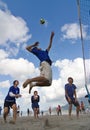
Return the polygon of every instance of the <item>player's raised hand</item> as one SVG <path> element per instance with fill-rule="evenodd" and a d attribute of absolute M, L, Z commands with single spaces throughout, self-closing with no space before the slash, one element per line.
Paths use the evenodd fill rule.
<path fill-rule="evenodd" d="M 34 45 L 35 46 L 39 46 L 39 42 L 35 42 Z"/>

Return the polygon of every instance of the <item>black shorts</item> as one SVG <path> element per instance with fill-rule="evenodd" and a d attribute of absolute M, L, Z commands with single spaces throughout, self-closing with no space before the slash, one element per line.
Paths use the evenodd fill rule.
<path fill-rule="evenodd" d="M 15 101 L 11 102 L 5 101 L 4 104 L 4 108 L 7 107 L 8 107 L 8 109 L 12 108 L 13 105 L 17 103 Z"/>
<path fill-rule="evenodd" d="M 67 100 L 69 104 L 73 104 L 75 107 L 80 106 L 78 101 L 75 101 L 75 98 L 71 99 L 71 102 L 69 102 L 67 96 L 66 99 Z"/>

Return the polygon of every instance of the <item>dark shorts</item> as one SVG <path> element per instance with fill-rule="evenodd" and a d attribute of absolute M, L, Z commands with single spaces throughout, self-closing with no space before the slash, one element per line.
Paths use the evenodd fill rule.
<path fill-rule="evenodd" d="M 32 109 L 37 108 L 39 108 L 39 105 L 36 103 L 32 103 Z"/>
<path fill-rule="evenodd" d="M 20 112 L 21 111 L 17 111 L 18 115 Z"/>
<path fill-rule="evenodd" d="M 8 107 L 8 109 L 12 108 L 13 105 L 17 103 L 15 101 L 11 102 L 5 101 L 4 104 L 4 108 L 7 107 Z"/>
<path fill-rule="evenodd" d="M 83 111 L 85 111 L 85 108 L 80 109 Z"/>
<path fill-rule="evenodd" d="M 78 101 L 75 101 L 75 98 L 71 99 L 71 102 L 69 102 L 67 96 L 66 99 L 69 104 L 73 104 L 75 107 L 80 106 Z"/>

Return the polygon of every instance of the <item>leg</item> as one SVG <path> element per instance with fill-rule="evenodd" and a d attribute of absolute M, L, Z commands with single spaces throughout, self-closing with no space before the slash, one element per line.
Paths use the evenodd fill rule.
<path fill-rule="evenodd" d="M 48 80 L 44 77 L 37 77 L 35 78 L 34 78 L 28 81 L 29 85 L 29 93 L 31 93 L 31 89 L 35 86 L 46 86 L 44 87 L 49 86 L 52 85 L 48 82 L 50 81 Z"/>
<path fill-rule="evenodd" d="M 39 110 L 39 108 L 36 108 L 36 118 L 38 118 Z"/>
<path fill-rule="evenodd" d="M 34 116 L 36 119 L 36 108 L 32 109 L 34 110 Z"/>
<path fill-rule="evenodd" d="M 69 104 L 69 117 L 71 118 L 72 106 L 72 104 Z"/>
<path fill-rule="evenodd" d="M 37 82 L 38 84 L 41 83 L 43 84 L 43 86 L 48 86 L 48 81 L 45 77 L 41 76 L 37 77 L 31 79 L 27 79 L 23 84 L 23 88 L 28 87 L 26 86 L 32 82 Z M 46 85 L 44 85 L 44 84 L 45 84 Z"/>
<path fill-rule="evenodd" d="M 15 124 L 17 116 L 17 108 L 16 104 L 14 104 L 12 105 L 13 113 L 13 121 L 9 122 Z"/>
<path fill-rule="evenodd" d="M 8 115 L 9 111 L 9 109 L 10 108 L 6 107 L 5 106 L 3 116 L 5 123 L 7 122 L 6 119 Z"/>
<path fill-rule="evenodd" d="M 79 110 L 80 112 L 79 108 L 81 107 L 77 106 L 76 109 L 77 119 L 79 116 Z"/>
<path fill-rule="evenodd" d="M 46 86 L 50 86 L 51 84 L 49 83 L 49 81 L 46 79 L 46 81 L 43 81 L 43 82 L 36 82 L 36 85 L 35 86 L 43 86 L 44 87 L 45 86 L 46 87 Z M 34 86 L 34 85 L 33 85 Z"/>
<path fill-rule="evenodd" d="M 76 108 L 76 115 L 78 119 L 79 116 L 80 106 L 78 101 L 74 101 L 73 103 Z"/>
<path fill-rule="evenodd" d="M 58 111 L 58 117 L 59 115 L 59 109 Z"/>
<path fill-rule="evenodd" d="M 41 68 L 40 71 L 40 76 L 30 79 L 27 79 L 23 84 L 23 88 L 27 87 L 27 85 L 32 83 L 33 81 L 34 83 L 34 85 L 30 85 L 33 86 L 50 86 L 51 85 L 52 77 L 52 73 L 51 66 L 46 62 L 42 62 L 40 68 Z M 35 82 L 36 82 L 37 83 L 35 83 Z"/>
<path fill-rule="evenodd" d="M 60 113 L 62 116 L 62 111 L 60 109 Z"/>
<path fill-rule="evenodd" d="M 57 113 L 58 117 L 59 115 L 59 110 Z"/>

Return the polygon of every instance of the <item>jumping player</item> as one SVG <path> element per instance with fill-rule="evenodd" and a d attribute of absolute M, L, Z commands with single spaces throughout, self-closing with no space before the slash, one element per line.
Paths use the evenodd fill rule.
<path fill-rule="evenodd" d="M 30 93 L 32 88 L 35 86 L 50 86 L 52 82 L 52 70 L 51 68 L 52 62 L 48 54 L 52 45 L 53 35 L 54 37 L 54 32 L 51 32 L 50 41 L 48 48 L 46 50 L 42 50 L 42 49 L 37 46 L 39 46 L 39 42 L 36 42 L 32 45 L 26 47 L 27 50 L 35 55 L 40 61 L 40 76 L 30 79 L 27 79 L 23 84 L 23 88 L 26 88 L 28 84 L 30 85 L 29 92 Z"/>

